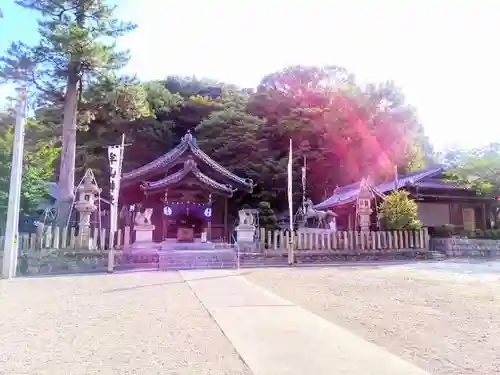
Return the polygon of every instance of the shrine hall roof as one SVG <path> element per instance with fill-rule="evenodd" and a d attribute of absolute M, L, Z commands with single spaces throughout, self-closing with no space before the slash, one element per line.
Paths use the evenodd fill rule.
<path fill-rule="evenodd" d="M 411 185 L 421 187 L 455 189 L 460 188 L 450 183 L 439 181 L 422 181 L 425 179 L 436 177 L 445 171 L 444 166 L 440 165 L 436 165 L 419 171 L 398 176 L 398 189 Z M 338 188 L 332 196 L 314 207 L 318 209 L 323 209 L 331 207 L 338 206 L 348 203 L 355 202 L 358 196 L 360 189 L 360 182 L 355 183 Z M 394 180 L 388 180 L 373 187 L 373 191 L 382 194 L 384 194 L 394 190 L 395 184 Z"/>
<path fill-rule="evenodd" d="M 188 158 L 184 163 L 184 168 L 157 181 L 151 182 L 143 182 L 141 185 L 141 189 L 146 192 L 152 192 L 161 190 L 171 185 L 180 183 L 184 178 L 190 175 L 194 176 L 198 181 L 212 189 L 230 196 L 236 191 L 231 185 L 219 183 L 201 172 L 192 158 Z"/>
<path fill-rule="evenodd" d="M 157 159 L 143 166 L 122 175 L 121 186 L 126 186 L 138 181 L 143 181 L 151 178 L 163 170 L 167 170 L 171 166 L 182 156 L 186 153 L 191 154 L 224 177 L 235 183 L 236 186 L 250 192 L 253 190 L 254 184 L 251 179 L 239 177 L 221 165 L 210 157 L 198 147 L 196 140 L 189 131 L 182 138 L 180 143 L 170 151 Z M 207 179 L 209 177 L 203 174 Z M 175 172 L 172 176 L 177 175 Z M 224 186 L 222 183 L 218 185 Z"/>

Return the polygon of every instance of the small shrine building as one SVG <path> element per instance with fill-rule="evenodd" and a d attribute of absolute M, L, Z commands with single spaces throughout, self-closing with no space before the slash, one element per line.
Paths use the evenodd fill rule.
<path fill-rule="evenodd" d="M 204 152 L 198 145 L 194 136 L 189 132 L 182 137 L 179 144 L 161 157 L 141 167 L 123 174 L 121 181 L 119 202 L 120 206 L 131 206 L 140 203 L 144 207 L 153 208 L 152 223 L 155 227 L 153 239 L 158 242 L 175 238 L 180 241 L 189 242 L 205 234 L 208 241 L 227 241 L 230 235 L 228 221 L 228 201 L 236 190 L 240 190 L 251 193 L 255 184 L 251 179 L 240 177 L 223 167 Z"/>
<path fill-rule="evenodd" d="M 337 225 L 343 230 L 353 230 L 358 228 L 360 224 L 356 215 L 359 205 L 360 198 L 372 200 L 371 205 L 372 212 L 370 226 L 374 228 L 378 227 L 376 209 L 385 195 L 396 189 L 406 190 L 417 203 L 419 221 L 432 232 L 436 228 L 451 224 L 459 230 L 469 231 L 490 229 L 495 221 L 495 214 L 498 201 L 496 197 L 488 195 L 481 195 L 472 189 L 457 185 L 446 180 L 446 168 L 442 165 L 434 165 L 421 170 L 399 175 L 397 180 L 387 180 L 377 185 L 365 184 L 363 189 L 363 181 L 337 188 L 332 196 L 315 206 L 316 209 L 330 209 L 339 215 L 337 219 Z"/>

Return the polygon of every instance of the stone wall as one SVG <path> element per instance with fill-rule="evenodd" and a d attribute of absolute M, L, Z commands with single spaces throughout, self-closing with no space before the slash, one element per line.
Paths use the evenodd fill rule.
<path fill-rule="evenodd" d="M 60 250 L 44 250 L 40 251 L 34 251 L 22 252 L 18 258 L 17 271 L 18 275 L 23 276 L 67 274 L 101 272 L 106 272 L 107 268 L 107 253 L 83 251 L 81 252 L 63 252 Z M 0 252 L 0 264 L 3 257 Z"/>
<path fill-rule="evenodd" d="M 433 238 L 431 241 L 431 249 L 442 253 L 449 257 L 495 257 L 500 256 L 500 240 L 481 239 L 459 238 Z"/>

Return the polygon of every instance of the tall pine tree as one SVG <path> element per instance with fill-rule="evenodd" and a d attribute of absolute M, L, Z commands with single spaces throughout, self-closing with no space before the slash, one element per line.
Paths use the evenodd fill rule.
<path fill-rule="evenodd" d="M 84 86 L 93 82 L 104 73 L 122 68 L 128 60 L 128 51 L 118 51 L 116 47 L 116 39 L 133 30 L 136 25 L 118 20 L 114 15 L 116 7 L 108 5 L 107 0 L 17 0 L 17 4 L 22 7 L 39 13 L 38 26 L 40 41 L 36 46 L 30 46 L 20 41 L 12 43 L 5 56 L 0 58 L 0 81 L 13 81 L 21 85 L 26 85 L 36 91 L 40 100 L 46 105 L 62 107 L 63 117 L 62 137 L 63 141 L 58 185 L 59 189 L 58 214 L 58 223 L 66 223 L 74 195 L 77 116 L 79 102 Z"/>

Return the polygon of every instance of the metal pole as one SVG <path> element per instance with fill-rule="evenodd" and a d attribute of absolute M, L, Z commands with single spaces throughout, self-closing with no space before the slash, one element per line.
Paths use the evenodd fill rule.
<path fill-rule="evenodd" d="M 15 113 L 16 117 L 13 144 L 13 151 L 9 192 L 8 207 L 4 248 L 4 252 L 2 270 L 2 278 L 9 279 L 15 277 L 17 268 L 18 246 L 18 235 L 19 219 L 20 201 L 22 177 L 25 123 L 26 97 L 26 89 L 22 89 L 15 107 Z"/>
<path fill-rule="evenodd" d="M 398 169 L 397 165 L 394 165 L 394 190 L 397 191 L 399 187 L 398 176 Z"/>

